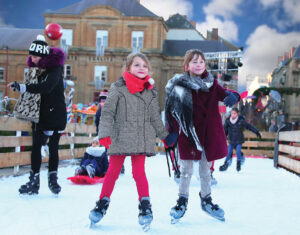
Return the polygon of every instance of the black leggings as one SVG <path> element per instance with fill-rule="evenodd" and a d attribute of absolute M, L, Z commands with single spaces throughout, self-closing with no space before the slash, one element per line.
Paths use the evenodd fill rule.
<path fill-rule="evenodd" d="M 38 173 L 40 171 L 41 161 L 42 163 L 41 149 L 42 145 L 44 145 L 47 139 L 48 138 L 49 138 L 49 144 L 48 142 L 49 150 L 49 172 L 53 171 L 57 171 L 58 167 L 59 158 L 58 154 L 58 150 L 59 142 L 61 134 L 56 131 L 54 131 L 53 135 L 48 137 L 41 130 L 33 130 L 32 133 L 32 139 L 33 145 L 32 143 L 31 164 L 31 168 L 34 173 Z"/>

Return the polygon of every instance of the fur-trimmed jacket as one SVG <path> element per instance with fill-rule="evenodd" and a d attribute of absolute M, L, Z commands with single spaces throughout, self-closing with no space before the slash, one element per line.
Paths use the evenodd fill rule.
<path fill-rule="evenodd" d="M 227 148 L 226 139 L 221 117 L 219 111 L 219 101 L 223 101 L 226 96 L 226 89 L 219 85 L 217 81 L 210 73 L 206 72 L 206 76 L 197 79 L 202 79 L 200 84 L 198 80 L 195 84 L 195 78 L 191 78 L 188 73 L 181 75 L 177 75 L 170 79 L 166 87 L 166 105 L 165 109 L 166 113 L 166 121 L 170 132 L 176 132 L 179 134 L 178 143 L 180 158 L 184 160 L 200 160 L 204 148 L 206 156 L 208 161 L 216 160 L 225 157 L 227 154 Z"/>
<path fill-rule="evenodd" d="M 156 154 L 156 135 L 161 139 L 165 139 L 168 133 L 162 121 L 159 109 L 158 100 L 158 94 L 156 88 L 149 89 L 145 89 L 141 92 L 138 92 L 134 94 L 130 93 L 122 76 L 119 80 L 112 84 L 102 110 L 101 113 L 98 136 L 101 138 L 110 137 L 112 142 L 108 151 L 108 155 L 124 155 L 128 156 L 135 155 L 141 155 L 152 156 Z"/>
<path fill-rule="evenodd" d="M 34 64 L 31 59 L 30 55 L 27 60 L 27 64 L 30 69 L 37 68 L 44 70 L 37 78 L 39 83 L 26 84 L 26 91 L 33 94 L 40 94 L 41 98 L 39 113 L 39 119 L 38 123 L 33 123 L 33 128 L 36 130 L 64 130 L 66 126 L 67 115 L 66 112 L 66 107 L 64 94 L 63 75 L 63 67 L 65 59 L 65 54 L 60 48 L 56 48 L 52 47 L 49 55 L 41 58 L 37 65 Z"/>

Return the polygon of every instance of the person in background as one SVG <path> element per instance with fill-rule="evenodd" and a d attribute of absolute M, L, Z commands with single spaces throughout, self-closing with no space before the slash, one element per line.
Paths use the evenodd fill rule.
<path fill-rule="evenodd" d="M 8 86 L 15 91 L 26 93 L 26 98 L 17 108 L 18 116 L 28 120 L 32 119 L 32 141 L 31 164 L 31 169 L 28 183 L 20 186 L 19 191 L 22 194 L 38 194 L 40 186 L 41 149 L 42 144 L 45 143 L 45 139 L 49 138 L 49 151 L 48 182 L 48 186 L 52 193 L 57 194 L 62 190 L 57 181 L 57 174 L 59 159 L 58 150 L 60 137 L 66 126 L 67 119 L 63 80 L 63 69 L 65 58 L 64 52 L 59 48 L 49 47 L 43 35 L 38 35 L 37 39 L 31 43 L 29 50 L 29 56 L 27 60 L 27 64 L 29 68 L 28 77 L 28 82 L 24 83 L 20 83 L 16 81 L 12 82 Z M 33 97 L 35 99 L 29 99 Z"/>
<path fill-rule="evenodd" d="M 228 167 L 229 167 L 231 163 L 232 155 L 234 148 L 236 151 L 237 159 L 236 170 L 239 171 L 241 170 L 241 166 L 245 160 L 245 158 L 242 153 L 241 151 L 242 147 L 242 145 L 245 141 L 244 135 L 243 132 L 245 128 L 256 134 L 259 139 L 261 139 L 261 135 L 257 128 L 247 122 L 243 116 L 239 115 L 239 112 L 237 108 L 232 108 L 231 113 L 229 118 L 227 118 L 224 124 L 224 128 L 226 136 L 228 136 L 228 143 L 229 141 L 228 149 L 228 153 L 225 160 L 224 164 L 218 169 L 221 171 L 226 171 Z"/>
<path fill-rule="evenodd" d="M 92 145 L 87 148 L 83 158 L 82 159 L 79 167 L 75 169 L 75 175 L 87 175 L 91 178 L 94 178 L 95 176 L 100 177 L 104 177 L 107 171 L 109 163 L 108 162 L 108 158 L 106 149 L 102 146 L 100 146 L 98 136 L 93 139 Z"/>

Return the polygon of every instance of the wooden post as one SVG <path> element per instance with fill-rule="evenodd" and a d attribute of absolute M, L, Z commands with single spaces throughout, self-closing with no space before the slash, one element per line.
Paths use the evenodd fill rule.
<path fill-rule="evenodd" d="M 19 171 L 19 165 L 15 165 L 14 168 L 14 175 L 16 175 Z M 18 147 L 15 147 L 15 152 L 20 152 L 21 149 L 20 146 L 16 146 Z M 16 137 L 21 136 L 21 131 L 16 131 Z"/>

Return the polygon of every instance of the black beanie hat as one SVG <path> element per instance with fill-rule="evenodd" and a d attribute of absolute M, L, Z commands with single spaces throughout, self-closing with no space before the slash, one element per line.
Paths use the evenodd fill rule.
<path fill-rule="evenodd" d="M 29 48 L 29 54 L 32 55 L 43 57 L 49 55 L 50 51 L 49 47 L 46 41 L 45 42 L 45 37 L 42 35 L 38 35 L 36 40 L 32 42 Z"/>

